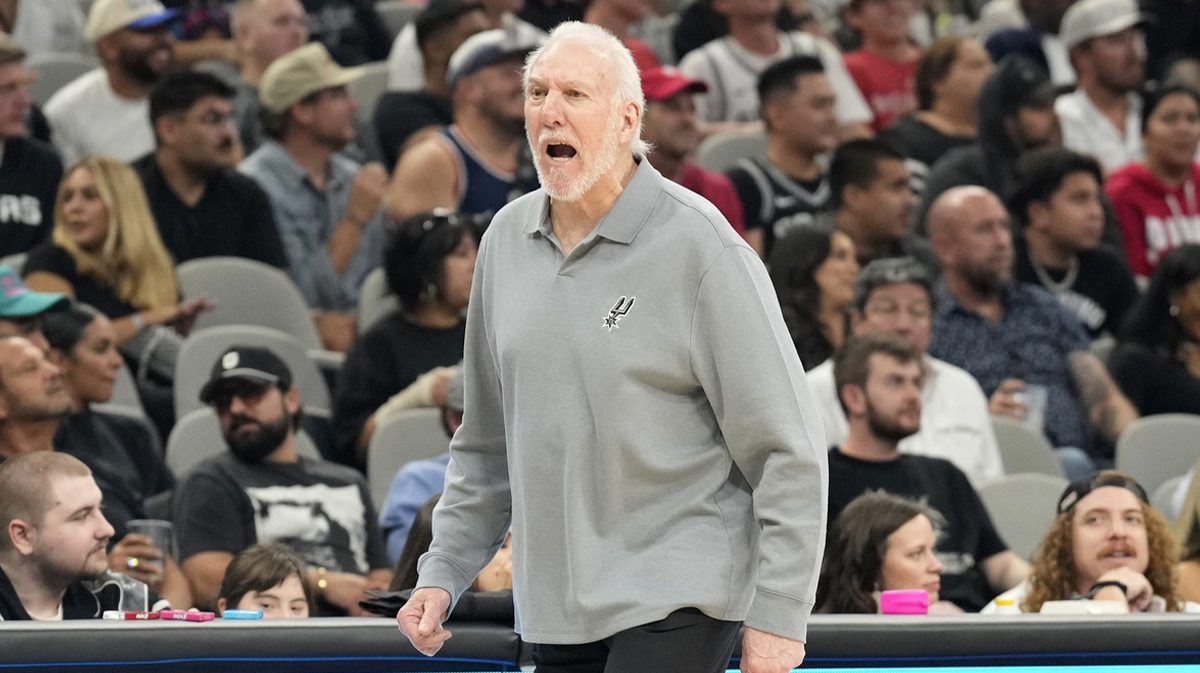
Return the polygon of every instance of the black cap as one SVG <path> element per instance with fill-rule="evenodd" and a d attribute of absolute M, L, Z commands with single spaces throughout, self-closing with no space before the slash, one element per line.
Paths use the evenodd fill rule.
<path fill-rule="evenodd" d="M 237 345 L 226 350 L 214 364 L 210 378 L 200 391 L 200 400 L 207 404 L 212 402 L 219 384 L 228 380 L 238 379 L 254 381 L 269 385 L 275 385 L 283 389 L 289 389 L 292 384 L 292 373 L 284 362 L 270 350 L 262 347 Z"/>
<path fill-rule="evenodd" d="M 1002 59 L 988 79 L 990 84 L 995 87 L 996 95 L 994 99 L 1001 105 L 1005 116 L 1011 115 L 1021 107 L 1041 107 L 1051 104 L 1064 89 L 1052 83 L 1047 73 L 1035 62 L 1024 56 L 1014 54 Z"/>
<path fill-rule="evenodd" d="M 1121 472 L 1109 470 L 1097 473 L 1089 477 L 1071 482 L 1060 497 L 1057 508 L 1059 514 L 1069 511 L 1081 500 L 1090 493 L 1099 488 L 1109 486 L 1123 488 L 1131 492 L 1145 503 L 1149 504 L 1147 493 L 1141 485 L 1131 477 Z"/>

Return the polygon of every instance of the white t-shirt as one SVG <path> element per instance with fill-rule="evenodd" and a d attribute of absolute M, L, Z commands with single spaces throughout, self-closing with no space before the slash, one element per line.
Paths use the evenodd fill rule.
<path fill-rule="evenodd" d="M 98 68 L 82 75 L 55 93 L 45 105 L 44 112 L 51 127 L 53 143 L 62 155 L 64 165 L 68 166 L 87 156 L 109 156 L 128 163 L 155 149 L 155 142 L 149 118 L 148 98 L 133 100 L 120 97 L 112 90 L 104 68 Z"/>
<path fill-rule="evenodd" d="M 1025 580 L 1015 587 L 999 595 L 995 599 L 1003 599 L 1012 600 L 1015 606 L 1024 611 L 1021 605 L 1030 590 L 1029 580 Z M 1146 612 L 1159 613 L 1166 612 L 1166 599 L 1157 595 L 1152 597 L 1150 609 Z M 1200 604 L 1185 600 L 1182 605 L 1182 611 L 1186 613 L 1200 613 Z M 981 609 L 979 614 L 994 614 L 998 611 L 994 600 Z"/>
<path fill-rule="evenodd" d="M 774 54 L 766 56 L 748 51 L 731 36 L 719 38 L 687 54 L 679 65 L 680 69 L 687 77 L 707 82 L 708 92 L 696 95 L 697 113 L 700 119 L 709 122 L 747 122 L 759 120 L 760 103 L 757 92 L 757 78 L 768 66 L 791 56 L 806 55 L 819 57 L 824 67 L 826 75 L 837 97 L 836 109 L 839 123 L 846 124 L 871 122 L 873 115 L 856 84 L 846 69 L 840 51 L 827 40 L 799 31 L 779 34 L 779 48 Z"/>
<path fill-rule="evenodd" d="M 927 355 L 925 360 L 929 373 L 922 392 L 921 431 L 899 442 L 899 450 L 904 453 L 947 459 L 963 472 L 976 487 L 989 480 L 1003 476 L 1003 467 L 997 442 L 989 416 L 987 399 L 979 385 L 969 373 L 953 365 Z M 843 444 L 848 436 L 848 423 L 836 393 L 832 360 L 828 360 L 806 373 L 810 390 L 814 396 L 824 424 L 827 442 L 830 447 Z"/>
<path fill-rule="evenodd" d="M 1128 94 L 1129 103 L 1124 128 L 1120 130 L 1116 128 L 1107 116 L 1102 113 L 1081 89 L 1057 98 L 1054 106 L 1061 124 L 1064 147 L 1073 151 L 1093 156 L 1100 162 L 1106 174 L 1110 173 L 1130 163 L 1141 161 L 1144 155 L 1140 127 L 1142 108 L 1140 97 L 1132 93 Z"/>
<path fill-rule="evenodd" d="M 30 56 L 56 52 L 79 53 L 91 53 L 92 49 L 83 34 L 85 18 L 80 4 L 72 0 L 50 0 L 28 1 L 20 3 L 12 36 Z"/>
<path fill-rule="evenodd" d="M 394 41 L 388 57 L 388 91 L 418 91 L 425 88 L 423 58 L 417 40 L 415 22 L 410 22 L 403 28 Z M 503 19 L 504 28 L 514 30 L 514 42 L 520 44 L 534 43 L 546 37 L 546 33 L 539 28 L 509 13 Z"/>

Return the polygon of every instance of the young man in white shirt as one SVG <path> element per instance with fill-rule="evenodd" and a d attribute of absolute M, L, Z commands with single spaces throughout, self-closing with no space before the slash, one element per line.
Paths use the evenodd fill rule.
<path fill-rule="evenodd" d="M 71 82 L 55 94 L 46 104 L 44 111 L 52 129 L 52 139 L 67 166 L 86 156 L 104 154 L 127 162 L 153 151 L 155 144 L 148 113 L 148 92 L 174 62 L 174 41 L 167 25 L 177 17 L 177 11 L 165 9 L 157 0 L 97 0 L 91 8 L 84 35 L 94 44 L 102 65 Z"/>

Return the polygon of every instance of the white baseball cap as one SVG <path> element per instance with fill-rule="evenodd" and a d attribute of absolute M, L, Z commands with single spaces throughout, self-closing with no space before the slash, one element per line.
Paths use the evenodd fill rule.
<path fill-rule="evenodd" d="M 176 19 L 179 14 L 176 10 L 168 9 L 158 0 L 96 0 L 89 12 L 84 32 L 85 38 L 91 42 L 123 28 L 142 29 L 156 27 Z"/>
<path fill-rule="evenodd" d="M 1129 28 L 1147 23 L 1148 19 L 1139 9 L 1134 0 L 1081 0 L 1071 6 L 1063 16 L 1059 33 L 1060 39 L 1068 50 L 1092 38 L 1115 34 Z"/>

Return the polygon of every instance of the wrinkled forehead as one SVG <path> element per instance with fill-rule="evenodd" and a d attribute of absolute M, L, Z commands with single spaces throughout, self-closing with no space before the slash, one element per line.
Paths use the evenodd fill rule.
<path fill-rule="evenodd" d="M 608 62 L 607 56 L 588 43 L 576 39 L 566 38 L 550 44 L 538 54 L 526 69 L 527 79 L 535 79 L 542 81 L 570 80 L 610 90 L 615 86 L 615 81 L 611 73 L 613 68 Z"/>

